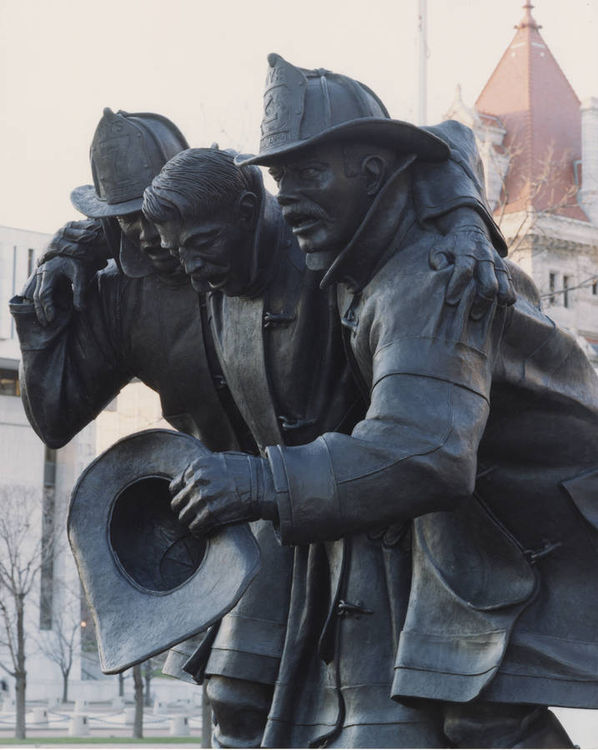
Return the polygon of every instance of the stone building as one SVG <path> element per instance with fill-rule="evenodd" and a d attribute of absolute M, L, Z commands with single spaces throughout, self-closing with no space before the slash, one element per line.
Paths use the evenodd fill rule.
<path fill-rule="evenodd" d="M 598 369 L 598 98 L 581 102 L 544 40 L 532 12 L 533 6 L 526 1 L 523 17 L 517 25 L 515 34 L 473 106 L 464 103 L 459 86 L 446 117 L 459 120 L 473 129 L 484 165 L 487 195 L 497 220 L 509 243 L 509 257 L 520 265 L 534 280 L 539 290 L 544 311 L 560 325 L 571 331 Z M 574 741 L 583 747 L 594 747 L 598 734 L 598 712 L 569 709 L 555 709 Z"/>
<path fill-rule="evenodd" d="M 592 360 L 598 364 L 598 98 L 581 102 L 544 40 L 532 12 L 533 6 L 528 1 L 513 38 L 472 107 L 464 102 L 459 88 L 446 117 L 458 120 L 474 129 L 485 168 L 487 196 L 510 246 L 509 255 L 533 278 L 541 293 L 543 308 L 556 322 L 574 332 Z"/>

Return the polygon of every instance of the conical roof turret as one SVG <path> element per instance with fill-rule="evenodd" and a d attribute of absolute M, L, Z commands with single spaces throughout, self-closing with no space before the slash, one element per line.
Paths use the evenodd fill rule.
<path fill-rule="evenodd" d="M 515 35 L 476 101 L 476 109 L 479 113 L 499 118 L 506 130 L 504 145 L 511 161 L 504 188 L 507 212 L 532 209 L 553 212 L 581 219 L 587 218 L 576 202 L 575 162 L 581 158 L 581 130 L 580 101 L 539 31 L 541 27 L 532 14 L 533 4 L 525 2 L 523 18 L 515 27 Z"/>

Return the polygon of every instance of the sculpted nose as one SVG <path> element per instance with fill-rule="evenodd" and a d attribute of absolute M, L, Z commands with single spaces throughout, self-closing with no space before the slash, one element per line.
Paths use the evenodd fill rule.
<path fill-rule="evenodd" d="M 299 196 L 294 176 L 291 172 L 286 171 L 279 180 L 278 185 L 278 189 L 277 200 L 280 206 L 284 207 L 293 205 L 299 200 Z"/>
<path fill-rule="evenodd" d="M 157 230 L 154 225 L 146 221 L 142 221 L 141 224 L 140 241 L 148 244 L 155 243 L 159 236 Z"/>
<path fill-rule="evenodd" d="M 195 272 L 204 266 L 204 262 L 195 254 L 186 252 L 183 248 L 179 248 L 177 254 L 187 274 Z"/>
<path fill-rule="evenodd" d="M 170 251 L 172 254 L 176 254 L 185 268 L 186 268 L 189 261 L 189 257 L 188 253 L 183 248 L 179 247 L 177 248 L 171 248 Z"/>

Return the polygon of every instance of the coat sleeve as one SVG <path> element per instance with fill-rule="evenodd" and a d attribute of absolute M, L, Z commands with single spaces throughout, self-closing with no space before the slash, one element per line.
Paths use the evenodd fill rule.
<path fill-rule="evenodd" d="M 22 399 L 27 416 L 34 430 L 49 447 L 58 448 L 63 446 L 94 418 L 131 378 L 131 374 L 124 368 L 120 354 L 118 323 L 119 295 L 118 285 L 101 285 L 103 275 L 99 273 L 88 289 L 85 309 L 80 312 L 64 308 L 57 311 L 56 319 L 45 328 L 39 324 L 31 301 L 17 295 L 11 300 L 10 307 L 16 326 L 22 355 L 20 369 Z"/>
<path fill-rule="evenodd" d="M 503 258 L 507 253 L 507 246 L 504 236 L 494 220 L 488 207 L 485 191 L 484 170 L 477 148 L 472 130 L 456 121 L 445 121 L 440 125 L 424 128 L 446 142 L 450 149 L 449 159 L 440 163 L 428 163 L 418 160 L 413 167 L 413 192 L 416 211 L 420 222 L 431 221 L 458 207 L 470 207 L 478 213 L 486 225 L 495 248 Z"/>
<path fill-rule="evenodd" d="M 350 436 L 328 432 L 310 444 L 296 447 L 275 446 L 268 449 L 278 501 L 280 536 L 284 544 L 300 544 L 333 539 L 354 532 L 389 526 L 428 512 L 453 509 L 474 490 L 478 448 L 488 415 L 491 374 L 492 339 L 501 323 L 494 310 L 480 321 L 469 321 L 467 300 L 454 309 L 443 304 L 444 272 L 422 272 L 397 281 L 390 276 L 388 285 L 362 309 L 360 324 L 368 329 L 360 334 L 371 346 L 371 401 L 365 419 L 358 423 Z M 358 362 L 365 356 L 357 350 Z"/>

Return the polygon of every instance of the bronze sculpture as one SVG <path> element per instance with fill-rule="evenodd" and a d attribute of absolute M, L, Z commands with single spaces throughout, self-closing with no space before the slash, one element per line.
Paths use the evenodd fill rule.
<path fill-rule="evenodd" d="M 285 245 L 291 234 L 280 225 L 278 207 L 264 195 L 258 175 L 249 169 L 250 184 L 242 186 L 260 197 L 256 204 L 269 215 L 265 227 L 280 228 L 278 232 L 264 231 L 255 246 L 250 287 L 231 288 L 224 291 L 254 295 L 238 298 L 212 290 L 210 302 L 197 313 L 197 299 L 177 273 L 167 274 L 166 292 L 162 288 L 164 280 L 142 268 L 139 279 L 127 279 L 113 265 L 92 283 L 83 315 L 66 308 L 47 330 L 37 324 L 31 302 L 18 299 L 12 304 L 24 349 L 24 367 L 30 418 L 48 441 L 58 444 L 88 421 L 133 373 L 160 392 L 165 410 L 174 425 L 201 435 L 213 449 L 238 448 L 254 451 L 238 413 L 231 419 L 232 403 L 221 398 L 206 402 L 206 395 L 227 382 L 257 443 L 262 447 L 284 438 L 288 445 L 305 443 L 327 429 L 338 428 L 338 420 L 327 426 L 339 403 L 327 395 L 341 382 L 341 399 L 356 392 L 349 379 L 336 376 L 347 369 L 344 359 L 337 356 L 342 342 L 333 332 L 340 327 L 327 293 L 318 293 L 319 271 L 307 273 L 292 241 Z M 263 654 L 263 640 L 256 639 L 256 646 L 229 627 L 217 638 L 208 663 L 209 673 L 225 679 L 212 681 L 214 703 L 226 713 L 234 711 L 245 682 L 252 680 L 265 687 L 252 705 L 254 717 L 244 726 L 230 725 L 232 732 L 246 732 L 240 741 L 233 735 L 224 741 L 258 742 L 269 703 L 269 692 L 276 676 L 286 617 L 284 590 L 272 629 L 271 650 Z M 447 209 L 459 206 L 467 211 L 462 245 L 456 248 L 457 259 L 466 258 L 462 274 L 467 282 L 479 266 L 486 270 L 493 257 L 488 254 L 483 203 L 475 200 L 476 187 L 465 189 L 453 205 L 443 206 L 429 202 L 440 214 L 421 217 L 443 223 Z M 305 360 L 306 348 L 311 355 L 321 346 L 332 362 L 324 379 L 303 380 L 305 390 L 288 391 L 288 368 Z M 478 271 L 478 286 L 485 294 L 498 290 L 503 300 L 509 301 L 505 272 L 496 257 L 498 279 Z M 195 393 L 188 388 L 171 401 L 168 369 L 180 375 L 195 367 Z M 255 387 L 248 389 L 247 350 L 254 356 L 267 342 L 267 369 L 252 373 Z M 267 581 L 269 603 L 273 599 L 272 581 L 278 580 L 283 591 L 285 549 L 276 552 L 277 578 Z M 206 344 L 205 311 L 220 319 L 212 349 Z M 263 258 L 286 258 L 286 271 L 278 269 L 277 286 L 267 286 L 273 269 Z M 268 378 L 278 383 L 274 399 L 284 402 L 285 412 L 263 404 L 269 399 Z M 189 336 L 196 359 L 189 360 L 189 349 L 171 346 L 181 333 Z M 261 292 L 266 285 L 277 308 L 267 309 Z M 206 404 L 213 404 L 219 431 L 214 432 Z M 85 352 L 84 361 L 73 368 L 72 350 Z M 117 314 L 118 326 L 107 332 L 101 326 Z M 151 313 L 168 308 L 168 315 L 152 324 Z M 299 306 L 296 318 L 285 309 L 290 298 Z M 159 359 L 169 352 L 181 357 L 179 363 L 168 359 L 168 367 Z M 257 606 L 263 616 L 263 600 L 252 606 L 249 595 L 240 602 L 245 607 Z M 143 225 L 130 229 L 134 245 L 143 231 Z M 289 360 L 279 354 L 289 350 L 289 341 L 298 353 Z M 439 255 L 449 251 L 443 237 L 438 236 Z M 73 422 L 65 423 L 63 410 L 67 402 Z M 226 733 L 225 718 L 220 718 L 220 736 Z M 306 392 L 313 397 L 319 387 L 323 395 L 310 402 Z M 303 336 L 285 334 L 285 330 L 303 330 Z M 165 335 L 164 325 L 173 326 L 172 335 Z M 269 524 L 261 524 L 262 534 L 268 534 Z M 220 429 L 232 423 L 223 439 Z M 447 281 L 452 269 L 450 265 L 442 277 Z M 243 333 L 247 338 L 229 336 L 230 332 Z M 102 365 L 101 379 L 92 370 Z M 456 296 L 465 283 L 455 283 Z M 187 386 L 193 382 L 184 375 L 181 380 Z M 484 309 L 490 302 L 483 299 L 478 306 Z M 174 402 L 182 411 L 171 413 Z M 145 304 L 149 314 L 138 315 Z M 301 286 L 300 278 L 313 280 Z M 69 384 L 56 392 L 60 382 Z M 246 655 L 235 659 L 233 651 Z M 257 695 L 254 688 L 248 703 Z M 235 614 L 242 621 L 242 609 Z M 45 382 L 40 373 L 48 372 Z M 83 371 L 83 383 L 77 381 Z"/>
<path fill-rule="evenodd" d="M 396 746 L 389 696 L 411 705 L 430 699 L 445 740 L 463 747 L 564 747 L 573 745 L 545 704 L 597 707 L 598 685 L 595 675 L 596 606 L 587 606 L 583 622 L 576 617 L 579 603 L 594 602 L 595 593 L 579 573 L 595 567 L 598 380 L 576 342 L 541 313 L 535 286 L 516 266 L 509 266 L 519 296 L 513 309 L 492 305 L 480 316 L 469 317 L 470 293 L 450 312 L 442 302 L 446 281 L 427 261 L 438 234 L 414 220 L 410 165 L 427 152 L 425 141 L 401 136 L 410 129 L 384 127 L 348 104 L 346 78 L 328 72 L 299 70 L 273 55 L 269 80 L 281 87 L 273 98 L 267 90 L 261 154 L 242 163 L 267 163 L 279 185 L 278 199 L 301 245 L 326 268 L 322 286 L 338 285 L 337 303 L 353 373 L 370 394 L 368 412 L 350 436 L 329 432 L 308 445 L 267 449 L 271 478 L 262 482 L 263 493 L 240 511 L 211 479 L 217 457 L 200 458 L 174 485 L 174 504 L 198 532 L 258 512 L 276 522 L 283 543 L 308 546 L 302 566 L 296 559 L 288 629 L 280 676 L 264 739 L 266 747 L 316 743 L 342 747 L 374 738 L 377 746 Z M 326 612 L 310 595 L 326 575 L 331 594 Z M 333 214 L 338 196 L 359 215 Z M 371 644 L 370 665 L 362 657 L 364 644 Z M 319 569 L 314 561 L 318 548 L 326 553 Z M 248 485 L 237 473 L 237 496 Z M 407 571 L 413 539 L 413 580 Z"/>

